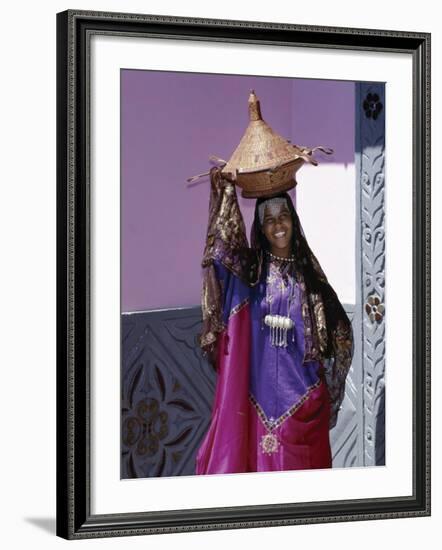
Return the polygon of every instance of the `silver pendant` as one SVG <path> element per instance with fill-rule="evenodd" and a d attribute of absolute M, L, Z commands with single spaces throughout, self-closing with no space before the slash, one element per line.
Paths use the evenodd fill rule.
<path fill-rule="evenodd" d="M 287 334 L 288 330 L 293 329 L 294 325 L 292 319 L 286 316 L 274 315 L 266 315 L 264 319 L 264 323 L 270 328 L 271 342 L 271 346 L 282 347 L 287 347 Z"/>

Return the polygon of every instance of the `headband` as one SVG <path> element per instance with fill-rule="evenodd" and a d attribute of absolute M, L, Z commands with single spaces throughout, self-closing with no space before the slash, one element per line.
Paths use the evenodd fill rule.
<path fill-rule="evenodd" d="M 269 210 L 271 215 L 275 216 L 279 213 L 284 205 L 288 210 L 287 200 L 283 197 L 274 197 L 269 199 L 268 199 L 261 203 L 258 208 L 260 224 L 263 225 L 264 214 L 266 206 Z"/>

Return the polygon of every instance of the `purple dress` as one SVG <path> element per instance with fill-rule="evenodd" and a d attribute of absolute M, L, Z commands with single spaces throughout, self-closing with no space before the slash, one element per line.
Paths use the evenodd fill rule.
<path fill-rule="evenodd" d="M 266 280 L 251 289 L 252 351 L 251 355 L 250 388 L 251 398 L 268 422 L 277 422 L 279 418 L 297 405 L 310 390 L 318 384 L 320 364 L 316 361 L 304 362 L 304 326 L 301 310 L 301 291 L 299 282 L 286 272 L 281 272 L 276 262 L 268 262 Z M 287 331 L 287 347 L 271 345 L 271 329 L 263 321 L 266 314 L 286 316 L 293 320 L 293 328 Z"/>
<path fill-rule="evenodd" d="M 223 320 L 226 328 L 220 336 L 221 341 L 218 350 L 218 380 L 210 427 L 197 455 L 197 474 L 256 471 L 287 470 L 331 467 L 331 456 L 329 440 L 329 421 L 330 415 L 328 393 L 322 374 L 322 365 L 317 361 L 304 361 L 304 324 L 301 310 L 303 285 L 275 263 L 268 263 L 265 277 L 255 287 L 249 287 L 219 262 L 215 262 L 215 269 L 223 293 Z M 272 335 L 272 329 L 263 322 L 267 314 L 289 317 L 293 322 L 293 327 L 286 334 L 286 346 L 274 345 L 284 339 L 282 333 Z"/>

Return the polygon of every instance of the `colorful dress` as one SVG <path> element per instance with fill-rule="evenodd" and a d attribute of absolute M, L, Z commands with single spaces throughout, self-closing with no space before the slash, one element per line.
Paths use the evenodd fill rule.
<path fill-rule="evenodd" d="M 267 255 L 254 282 L 256 264 L 248 263 L 247 256 L 255 252 L 248 247 L 244 226 L 235 194 L 213 186 L 212 191 L 208 235 L 203 266 L 206 270 L 202 296 L 203 306 L 204 343 L 216 341 L 214 362 L 218 375 L 210 425 L 197 454 L 196 474 L 209 474 L 326 468 L 332 465 L 328 430 L 336 421 L 336 415 L 343 398 L 345 379 L 352 358 L 345 351 L 339 352 L 344 368 L 337 360 L 331 370 L 319 351 L 319 329 L 322 309 L 311 307 L 303 277 L 299 271 L 290 269 L 289 262 L 271 261 Z M 292 320 L 292 327 L 287 332 L 269 327 L 265 321 L 267 315 L 279 315 Z"/>

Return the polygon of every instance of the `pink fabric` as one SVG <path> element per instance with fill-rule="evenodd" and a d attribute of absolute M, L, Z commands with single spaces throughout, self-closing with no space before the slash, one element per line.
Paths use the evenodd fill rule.
<path fill-rule="evenodd" d="M 266 435 L 267 431 L 249 398 L 250 318 L 249 306 L 246 305 L 230 318 L 227 329 L 219 335 L 218 358 L 219 371 L 210 427 L 199 449 L 196 460 L 196 474 L 215 474 L 323 468 L 330 468 L 332 464 L 329 436 L 329 426 L 330 406 L 327 387 L 323 380 L 311 392 L 303 404 L 277 428 L 272 433 L 278 439 L 278 448 L 275 452 L 265 453 L 262 447 L 262 438 Z"/>
<path fill-rule="evenodd" d="M 328 392 L 325 382 L 321 381 L 320 385 L 312 391 L 308 398 L 294 414 L 290 416 L 277 428 L 271 432 L 278 439 L 278 451 L 268 454 L 263 451 L 261 442 L 267 431 L 259 417 L 254 406 L 249 402 L 249 432 L 248 471 L 268 471 L 331 468 L 332 460 L 329 439 L 329 405 Z"/>
<path fill-rule="evenodd" d="M 249 305 L 247 304 L 230 318 L 227 329 L 219 335 L 218 352 L 218 377 L 210 427 L 197 454 L 196 463 L 196 474 L 202 474 L 248 472 L 248 415 L 249 409 L 248 396 L 250 345 L 250 318 Z"/>

